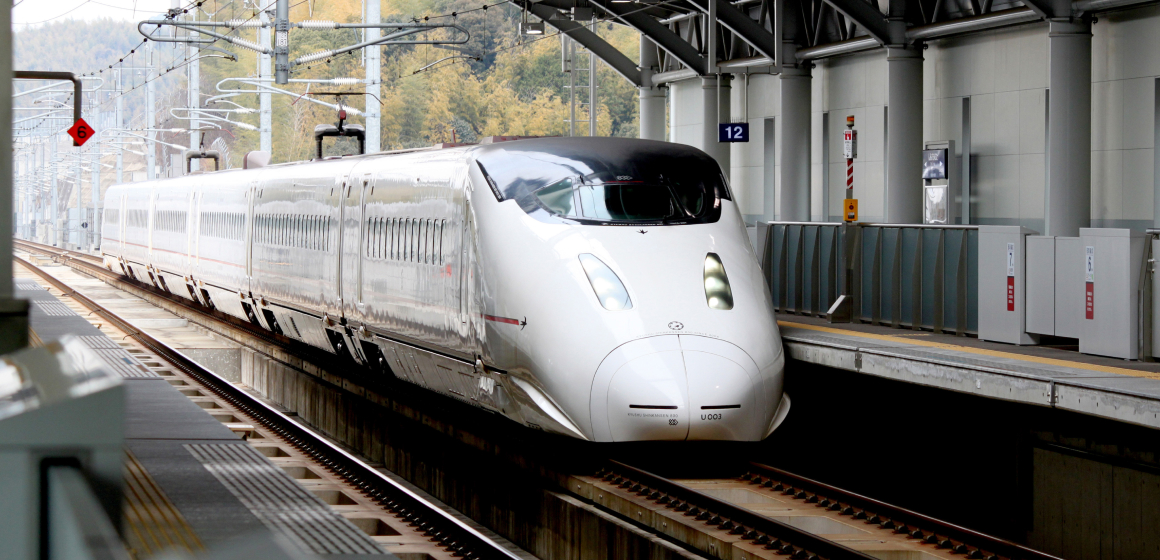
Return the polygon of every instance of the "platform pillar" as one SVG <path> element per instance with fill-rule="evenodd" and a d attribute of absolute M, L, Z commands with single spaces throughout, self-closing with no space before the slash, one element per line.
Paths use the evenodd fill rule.
<path fill-rule="evenodd" d="M 12 132 L 12 87 L 13 69 L 11 56 L 0 57 L 0 121 L 3 125 L 0 129 L 0 204 L 0 290 L 0 353 L 6 353 L 28 346 L 28 301 L 14 299 L 13 266 L 13 177 Z M 11 10 L 3 8 L 0 12 L 0 52 L 12 53 Z"/>
<path fill-rule="evenodd" d="M 811 207 L 812 198 L 811 194 L 812 98 L 812 79 L 809 61 L 797 63 L 796 67 L 784 66 L 779 78 L 781 90 L 780 100 L 781 136 L 779 144 L 780 152 L 780 219 L 784 221 L 810 221 L 812 216 Z M 791 42 L 785 42 L 782 51 L 786 60 L 795 60 L 795 45 Z"/>
<path fill-rule="evenodd" d="M 659 68 L 659 62 L 656 45 L 642 34 L 640 38 L 640 66 L 643 85 L 638 88 L 639 94 L 639 139 L 666 140 L 666 101 L 665 90 L 652 84 L 652 76 Z"/>
<path fill-rule="evenodd" d="M 724 172 L 728 175 L 730 171 L 730 144 L 718 142 L 718 123 L 723 122 L 728 122 L 730 115 L 730 75 L 718 75 L 701 77 L 702 103 L 702 130 L 700 148 L 715 159 L 721 166 Z"/>
<path fill-rule="evenodd" d="M 884 196 L 884 222 L 889 223 L 922 223 L 922 182 L 923 116 L 922 93 L 923 60 L 921 46 L 907 47 L 892 47 L 887 47 L 887 69 L 886 182 Z"/>
<path fill-rule="evenodd" d="M 1089 20 L 1073 21 L 1049 21 L 1049 97 L 1048 106 L 1047 179 L 1044 199 L 1045 235 L 1072 237 L 1078 236 L 1080 228 L 1091 227 L 1091 28 Z"/>

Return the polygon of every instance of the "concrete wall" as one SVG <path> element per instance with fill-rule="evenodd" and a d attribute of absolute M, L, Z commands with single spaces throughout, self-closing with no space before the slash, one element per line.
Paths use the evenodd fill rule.
<path fill-rule="evenodd" d="M 1154 112 L 1155 80 L 1160 74 L 1160 6 L 1101 15 L 1093 28 L 1093 78 L 1092 167 L 1093 197 L 1092 202 L 1093 226 L 1144 228 L 1153 222 L 1154 166 Z"/>
<path fill-rule="evenodd" d="M 924 141 L 953 140 L 960 151 L 963 138 L 962 99 L 970 97 L 972 223 L 1020 225 L 1042 232 L 1044 225 L 1044 191 L 1048 170 L 1046 158 L 1046 118 L 1049 52 L 1046 23 L 1035 23 L 973 35 L 930 42 L 924 54 Z M 1147 228 L 1153 221 L 1155 80 L 1160 74 L 1160 5 L 1100 15 L 1093 28 L 1092 191 L 1092 226 Z M 888 117 L 885 51 L 878 50 L 819 61 L 813 71 L 813 219 L 837 218 L 844 193 L 845 165 L 841 152 L 841 135 L 847 115 L 854 115 L 859 136 L 859 157 L 855 162 L 855 193 L 863 222 L 883 219 L 885 122 Z M 775 119 L 775 144 L 780 138 L 780 85 L 777 76 L 750 74 L 747 94 L 741 77 L 733 80 L 731 91 L 732 119 L 750 122 L 751 142 L 730 147 L 731 181 L 746 221 L 780 218 L 776 193 L 765 185 L 777 189 L 776 149 L 773 169 L 766 169 L 765 119 Z M 700 99 L 698 79 L 673 84 L 673 141 L 699 145 L 701 110 L 688 104 Z M 824 113 L 828 115 L 827 158 L 822 152 Z M 824 159 L 828 159 L 828 175 L 822 172 Z"/>
<path fill-rule="evenodd" d="M 1046 182 L 1046 92 L 1048 85 L 1048 41 L 1046 23 L 1038 23 L 1021 27 L 932 43 L 924 56 L 924 140 L 955 140 L 961 152 L 963 133 L 962 106 L 964 97 L 970 97 L 971 111 L 972 223 L 1022 225 L 1039 232 L 1044 232 L 1044 189 Z"/>

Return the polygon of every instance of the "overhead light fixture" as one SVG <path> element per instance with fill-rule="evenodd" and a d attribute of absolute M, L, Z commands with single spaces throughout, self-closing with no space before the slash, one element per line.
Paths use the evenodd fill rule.
<path fill-rule="evenodd" d="M 534 36 L 543 35 L 545 32 L 545 24 L 542 22 L 531 22 L 525 21 L 520 23 L 520 31 L 521 35 L 530 36 Z"/>

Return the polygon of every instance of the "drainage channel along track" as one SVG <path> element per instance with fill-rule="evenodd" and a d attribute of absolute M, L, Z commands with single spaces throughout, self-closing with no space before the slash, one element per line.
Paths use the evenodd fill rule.
<path fill-rule="evenodd" d="M 315 494 L 331 505 L 390 552 L 403 557 L 424 557 L 436 560 L 450 560 L 457 557 L 484 560 L 521 560 L 519 556 L 435 504 L 323 437 L 306 428 L 282 412 L 214 373 L 31 263 L 16 256 L 15 261 L 35 275 L 49 287 L 58 290 L 70 307 L 82 306 L 83 315 L 98 315 L 106 333 L 114 336 L 135 357 L 232 430 L 246 438 L 249 443 Z M 92 275 L 107 271 L 92 257 L 18 241 L 18 248 L 88 265 L 81 272 Z"/>
<path fill-rule="evenodd" d="M 954 559 L 1007 560 L 1061 560 L 1048 554 L 767 466 L 751 462 L 746 473 L 736 478 L 672 480 L 611 460 L 610 466 L 593 477 L 573 477 L 572 489 L 601 505 L 669 537 L 687 543 L 718 558 L 738 560 L 785 557 L 796 559 L 831 558 L 903 558 L 919 560 Z"/>

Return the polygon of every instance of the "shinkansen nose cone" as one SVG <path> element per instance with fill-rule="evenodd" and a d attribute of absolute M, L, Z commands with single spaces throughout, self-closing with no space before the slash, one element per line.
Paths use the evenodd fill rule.
<path fill-rule="evenodd" d="M 770 408 L 761 397 L 765 391 L 757 366 L 743 350 L 726 341 L 693 335 L 668 335 L 644 338 L 627 343 L 612 351 L 601 364 L 594 379 L 591 409 L 595 439 L 600 441 L 677 440 L 715 440 L 758 441 L 764 435 L 763 430 L 769 423 Z"/>

